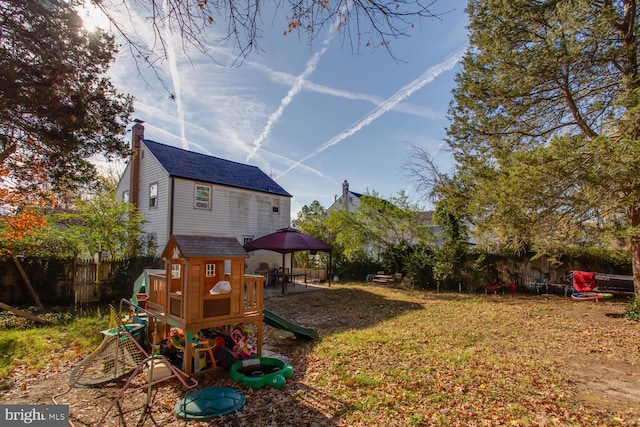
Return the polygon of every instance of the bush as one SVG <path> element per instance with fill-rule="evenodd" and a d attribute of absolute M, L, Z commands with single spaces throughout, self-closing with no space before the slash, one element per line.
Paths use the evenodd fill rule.
<path fill-rule="evenodd" d="M 631 299 L 631 300 L 625 311 L 624 317 L 633 320 L 637 322 L 640 322 L 640 303 L 635 297 Z"/>
<path fill-rule="evenodd" d="M 412 253 L 408 255 L 405 261 L 406 275 L 411 278 L 413 287 L 424 289 L 433 288 L 435 285 L 433 273 L 432 258 L 432 250 L 426 245 L 416 245 L 413 249 Z"/>
<path fill-rule="evenodd" d="M 334 270 L 341 280 L 351 280 L 364 281 L 368 274 L 372 274 L 382 269 L 382 266 L 376 262 L 363 252 L 359 252 L 353 256 L 351 260 L 343 260 L 337 263 Z"/>

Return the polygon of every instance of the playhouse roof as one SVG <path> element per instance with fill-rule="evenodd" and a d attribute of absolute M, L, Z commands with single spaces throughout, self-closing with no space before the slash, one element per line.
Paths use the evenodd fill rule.
<path fill-rule="evenodd" d="M 291 197 L 292 196 L 258 167 L 227 160 L 216 157 L 194 152 L 144 139 L 144 143 L 162 165 L 170 176 L 246 189 Z"/>
<path fill-rule="evenodd" d="M 172 235 L 163 253 L 164 258 L 171 258 L 171 254 L 166 253 L 174 243 L 182 257 L 188 258 L 191 257 L 213 257 L 236 258 L 240 257 L 247 258 L 248 254 L 235 237 L 223 237 L 204 235 Z"/>

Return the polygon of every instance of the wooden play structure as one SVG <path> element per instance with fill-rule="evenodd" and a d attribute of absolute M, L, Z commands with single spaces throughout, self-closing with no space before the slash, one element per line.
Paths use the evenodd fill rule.
<path fill-rule="evenodd" d="M 196 346 L 193 339 L 200 330 L 235 325 L 242 323 L 253 323 L 257 329 L 257 357 L 262 355 L 263 323 L 263 295 L 264 277 L 260 275 L 248 275 L 244 273 L 247 253 L 235 238 L 210 236 L 180 235 L 172 235 L 162 254 L 166 264 L 165 274 L 150 274 L 146 303 L 147 309 L 157 317 L 159 335 L 166 338 L 172 326 L 184 330 L 186 343 L 193 343 L 184 346 L 183 371 L 190 375 L 195 371 L 192 362 L 194 353 L 207 350 Z"/>

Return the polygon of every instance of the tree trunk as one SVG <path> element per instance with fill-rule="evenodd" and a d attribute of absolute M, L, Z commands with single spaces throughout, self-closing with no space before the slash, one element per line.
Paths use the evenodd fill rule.
<path fill-rule="evenodd" d="M 39 308 L 44 311 L 44 308 L 37 294 L 31 284 L 29 279 L 20 262 L 17 257 L 13 256 L 13 259 L 16 266 L 32 297 Z"/>
<path fill-rule="evenodd" d="M 632 232 L 630 240 L 630 253 L 634 282 L 635 299 L 640 302 L 640 237 L 637 230 L 640 228 L 640 209 L 636 208 L 632 208 L 629 212 L 630 213 L 629 218 L 630 227 Z"/>
<path fill-rule="evenodd" d="M 631 259 L 633 272 L 635 297 L 637 301 L 640 301 L 640 242 L 634 242 L 632 246 L 631 253 Z"/>
<path fill-rule="evenodd" d="M 48 325 L 52 322 L 40 318 L 31 314 L 0 302 L 0 308 L 12 312 L 17 315 L 33 321 L 37 323 Z"/>

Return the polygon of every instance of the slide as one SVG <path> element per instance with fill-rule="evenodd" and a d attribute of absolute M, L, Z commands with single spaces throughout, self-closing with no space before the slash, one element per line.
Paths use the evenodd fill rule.
<path fill-rule="evenodd" d="M 319 335 L 317 333 L 315 329 L 311 328 L 304 327 L 297 324 L 291 322 L 283 318 L 272 311 L 265 308 L 264 311 L 264 322 L 269 325 L 273 327 L 289 331 L 294 333 L 297 337 L 301 337 L 315 339 L 319 339 Z"/>

